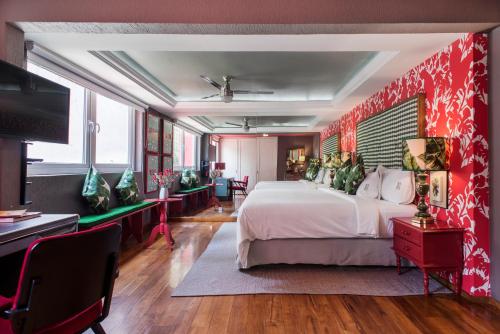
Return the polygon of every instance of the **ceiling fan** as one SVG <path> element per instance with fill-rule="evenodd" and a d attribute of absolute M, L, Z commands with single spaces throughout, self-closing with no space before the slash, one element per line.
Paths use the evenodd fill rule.
<path fill-rule="evenodd" d="M 274 94 L 274 91 L 261 91 L 239 90 L 232 90 L 230 87 L 230 82 L 234 77 L 227 75 L 222 77 L 223 81 L 222 85 L 216 82 L 210 78 L 204 75 L 200 75 L 201 78 L 215 87 L 220 91 L 219 93 L 204 97 L 201 99 L 206 99 L 217 96 L 220 96 L 222 101 L 226 103 L 232 102 L 234 94 Z"/>
<path fill-rule="evenodd" d="M 243 121 L 242 124 L 240 124 L 229 122 L 225 122 L 226 124 L 235 126 L 240 127 L 246 132 L 247 132 L 251 129 L 249 128 L 256 128 L 256 126 L 251 126 L 249 125 L 249 121 L 247 117 L 243 117 Z"/>

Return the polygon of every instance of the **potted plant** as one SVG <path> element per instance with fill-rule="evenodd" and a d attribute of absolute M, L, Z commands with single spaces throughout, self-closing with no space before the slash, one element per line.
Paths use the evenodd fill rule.
<path fill-rule="evenodd" d="M 171 187 L 177 176 L 178 175 L 172 171 L 174 170 L 170 169 L 166 169 L 162 172 L 154 173 L 153 176 L 153 182 L 159 186 L 160 187 L 159 196 L 160 199 L 165 199 L 169 197 L 168 189 Z"/>

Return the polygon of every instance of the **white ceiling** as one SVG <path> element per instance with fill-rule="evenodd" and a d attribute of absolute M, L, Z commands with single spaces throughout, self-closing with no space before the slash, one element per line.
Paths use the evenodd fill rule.
<path fill-rule="evenodd" d="M 262 117 L 283 116 L 307 119 L 309 124 L 299 127 L 287 126 L 285 121 L 282 127 L 258 128 L 263 132 L 294 132 L 319 131 L 356 105 L 436 52 L 444 48 L 462 35 L 454 33 L 414 34 L 258 35 L 202 35 L 59 33 L 38 32 L 26 34 L 26 38 L 60 55 L 102 78 L 156 109 L 207 131 L 211 130 L 198 124 L 191 116 L 228 117 L 257 116 Z M 227 104 L 220 102 L 199 100 L 204 96 L 216 93 L 216 89 L 200 79 L 199 74 L 209 75 L 215 81 L 221 82 L 221 75 L 233 75 L 237 77 L 232 83 L 232 89 L 272 90 L 276 92 L 272 95 L 247 95 L 243 101 Z M 213 132 L 239 132 L 237 128 L 213 127 Z"/>

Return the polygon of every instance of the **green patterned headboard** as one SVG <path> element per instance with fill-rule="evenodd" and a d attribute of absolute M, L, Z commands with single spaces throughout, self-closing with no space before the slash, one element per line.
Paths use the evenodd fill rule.
<path fill-rule="evenodd" d="M 416 96 L 404 101 L 370 117 L 357 124 L 356 135 L 356 153 L 361 153 L 366 168 L 376 167 L 381 164 L 388 168 L 402 168 L 402 139 L 420 137 L 425 136 L 425 94 L 420 94 Z"/>
<path fill-rule="evenodd" d="M 341 134 L 337 133 L 324 140 L 322 143 L 322 154 L 327 154 L 335 153 L 340 151 L 340 135 Z"/>

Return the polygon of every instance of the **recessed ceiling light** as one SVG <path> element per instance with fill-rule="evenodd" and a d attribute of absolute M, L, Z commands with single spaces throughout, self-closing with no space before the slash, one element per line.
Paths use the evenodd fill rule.
<path fill-rule="evenodd" d="M 262 135 L 263 137 L 267 137 L 270 136 L 266 133 L 263 133 Z"/>

